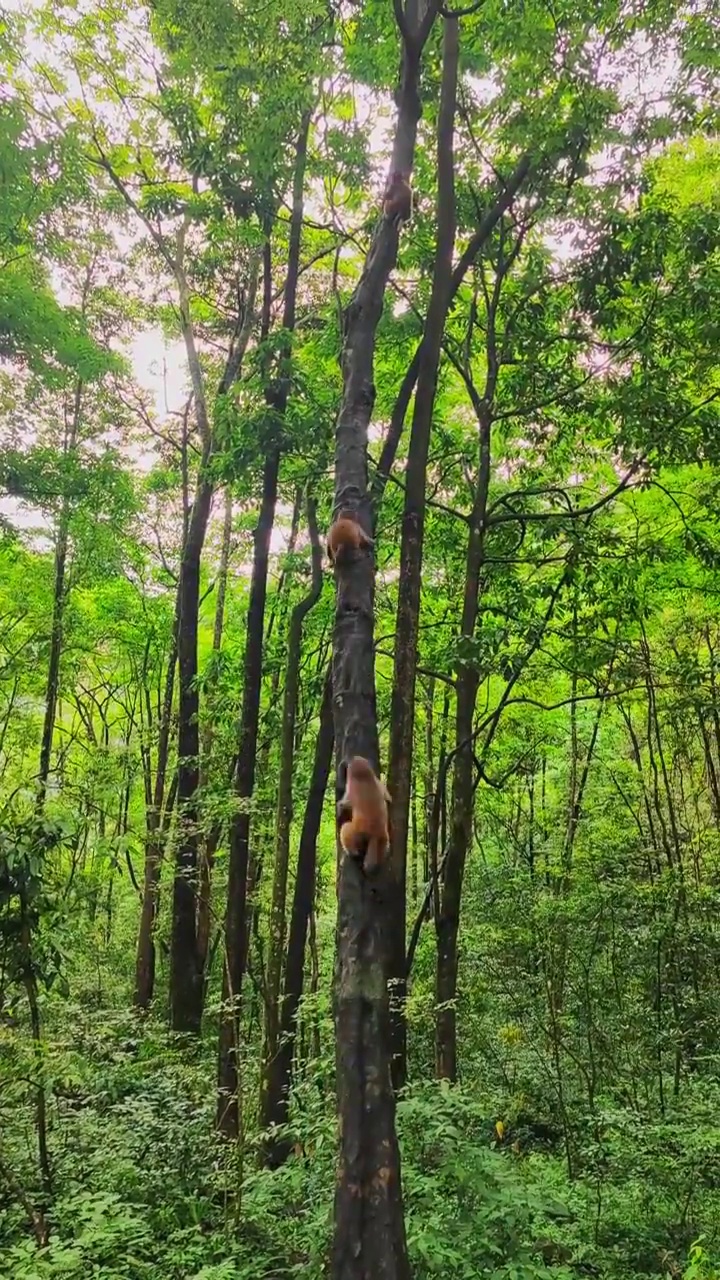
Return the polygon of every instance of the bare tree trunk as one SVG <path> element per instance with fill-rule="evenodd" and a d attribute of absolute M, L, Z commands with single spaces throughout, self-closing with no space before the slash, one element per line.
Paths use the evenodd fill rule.
<path fill-rule="evenodd" d="M 412 777 L 415 694 L 425 510 L 426 471 L 443 334 L 450 295 L 455 228 L 454 135 L 459 47 L 458 20 L 447 18 L 444 23 L 442 87 L 437 133 L 438 193 L 437 198 L 437 244 L 431 295 L 423 342 L 423 356 L 419 371 L 406 470 L 395 638 L 388 786 L 392 799 L 392 858 L 394 873 L 394 905 L 390 936 L 393 941 L 388 977 L 391 989 L 390 1021 L 392 1077 L 396 1091 L 405 1084 L 407 1072 L 405 1007 L 406 981 L 406 879 L 409 809 Z"/>
<path fill-rule="evenodd" d="M 45 800 L 49 775 L 58 695 L 60 661 L 62 649 L 65 596 L 65 578 L 68 542 L 67 513 L 64 509 L 60 518 L 55 556 L 53 602 L 50 648 L 45 698 L 45 710 L 40 755 L 37 804 L 42 809 Z"/>
<path fill-rule="evenodd" d="M 231 822 L 228 891 L 225 927 L 225 962 L 223 974 L 223 1003 L 219 1039 L 217 1123 L 219 1129 L 226 1137 L 237 1137 L 240 1129 L 236 1056 L 239 1039 L 239 1004 L 247 938 L 246 904 L 250 833 L 250 811 L 245 803 Z M 261 509 L 254 537 L 254 552 L 245 654 L 243 702 L 240 722 L 238 759 L 234 791 L 240 801 L 249 802 L 254 790 L 262 671 L 262 657 L 270 539 L 275 516 L 281 449 L 273 444 L 265 462 Z M 308 109 L 302 120 L 297 149 L 283 320 L 290 355 L 290 341 L 295 325 L 297 285 L 299 275 L 305 170 L 311 113 Z M 290 382 L 284 375 L 267 399 L 278 414 L 285 414 Z M 265 273 L 264 327 L 269 326 L 271 289 L 270 261 L 267 253 Z"/>
<path fill-rule="evenodd" d="M 261 1086 L 261 1115 L 265 1116 L 270 1068 L 278 1050 L 280 983 L 286 927 L 286 906 L 292 812 L 293 776 L 297 704 L 299 695 L 301 650 L 304 620 L 320 598 L 322 590 L 322 550 L 317 527 L 315 499 L 308 497 L 307 512 L 312 558 L 312 580 L 309 592 L 293 609 L 289 628 L 286 679 L 283 703 L 280 768 L 276 825 L 275 857 L 265 998 L 265 1037 Z"/>
<path fill-rule="evenodd" d="M 52 1174 L 48 1146 L 47 1107 L 45 1060 L 38 995 L 38 982 L 32 960 L 31 935 L 28 907 L 24 892 L 21 896 L 21 916 L 20 947 L 22 972 L 30 1013 L 35 1075 L 34 1083 L 36 1128 L 40 1174 L 43 1193 L 43 1211 L 47 1208 L 52 1194 Z"/>
<path fill-rule="evenodd" d="M 50 648 L 46 686 L 44 719 L 40 753 L 37 798 L 38 811 L 42 810 L 45 802 L 50 768 L 55 722 L 59 691 L 60 664 L 63 644 L 63 629 L 66 600 L 66 586 L 65 582 L 69 533 L 69 500 L 64 496 L 59 517 L 54 564 L 53 608 L 52 614 Z M 83 383 L 79 378 L 75 385 L 72 410 L 68 420 L 66 415 L 66 432 L 64 444 L 65 457 L 75 452 L 82 408 Z M 86 289 L 91 282 L 88 273 Z"/>
<path fill-rule="evenodd" d="M 156 769 L 153 792 L 146 812 L 146 849 L 141 914 L 137 943 L 134 1006 L 138 1009 L 148 1009 L 154 993 L 155 961 L 154 929 L 157 915 L 160 872 L 167 830 L 166 813 L 164 807 L 177 656 L 179 614 L 177 610 L 171 647 L 168 659 L 159 732 Z"/>
<path fill-rule="evenodd" d="M 457 949 L 461 895 L 465 861 L 472 833 L 473 791 L 473 752 L 472 733 L 479 677 L 474 665 L 468 664 L 459 668 L 457 680 L 455 741 L 456 751 L 454 763 L 450 833 L 438 909 L 435 919 L 437 939 L 436 1000 L 436 1075 L 455 1081 L 457 1075 L 456 1021 Z M 482 527 L 476 522 L 469 533 L 461 630 L 463 636 L 472 637 L 477 618 L 481 568 L 484 560 Z"/>
<path fill-rule="evenodd" d="M 178 236 L 177 254 L 174 266 L 179 295 L 181 324 L 193 390 L 198 430 L 203 443 L 194 501 L 184 538 L 178 587 L 179 603 L 178 650 L 178 836 L 175 854 L 170 965 L 170 991 L 171 1025 L 175 1031 L 199 1032 L 203 1005 L 203 976 L 197 946 L 196 902 L 198 861 L 199 709 L 197 682 L 198 658 L 197 649 L 201 559 L 212 500 L 214 484 L 210 465 L 214 446 L 203 375 L 190 314 L 190 293 L 183 266 L 184 236 L 188 225 L 184 222 Z M 245 309 L 236 339 L 231 345 L 217 393 L 219 398 L 225 395 L 236 380 L 253 325 L 257 275 L 253 265 Z"/>
<path fill-rule="evenodd" d="M 371 489 L 373 510 L 376 517 L 397 451 L 402 433 L 406 414 L 421 367 L 424 354 L 424 337 L 419 343 L 402 381 L 393 410 L 389 428 L 372 481 Z M 527 154 L 521 157 L 511 175 L 503 182 L 502 191 L 496 202 L 484 216 L 460 257 L 451 275 L 450 302 L 455 298 L 470 267 L 498 221 L 509 207 L 532 168 L 531 157 Z"/>
<path fill-rule="evenodd" d="M 205 974 L 209 943 L 211 918 L 211 890 L 212 868 L 220 832 L 218 828 L 214 827 L 206 836 L 200 852 L 199 891 L 197 910 L 197 945 L 198 961 L 205 979 Z M 213 652 L 216 656 L 221 650 L 222 644 L 231 541 L 233 510 L 232 486 L 228 485 L 225 492 L 225 503 L 221 551 L 216 588 L 216 604 L 213 635 Z M 212 744 L 212 726 L 208 726 L 203 745 L 203 760 L 208 760 Z"/>
<path fill-rule="evenodd" d="M 450 836 L 443 862 L 442 891 L 436 925 L 437 942 L 436 997 L 436 1071 L 439 1078 L 457 1079 L 457 1045 L 456 1014 L 459 919 L 466 856 L 471 843 L 474 789 L 473 772 L 475 753 L 473 746 L 473 724 L 479 677 L 474 667 L 463 667 L 458 674 L 457 687 L 455 766 L 453 784 L 453 807 Z M 484 561 L 483 532 L 485 517 L 477 512 L 485 509 L 487 490 L 483 475 L 484 466 L 489 467 L 489 422 L 488 418 L 487 450 L 483 446 L 477 502 L 469 537 L 463 618 L 463 634 L 472 635 L 477 615 L 482 566 Z M 544 635 L 569 574 L 569 557 L 564 570 L 551 595 L 547 610 L 521 662 L 517 664 L 490 719 L 479 762 L 481 773 L 504 708 L 522 671 L 537 649 Z"/>
<path fill-rule="evenodd" d="M 220 560 L 216 589 L 216 605 L 213 636 L 213 652 L 217 653 L 221 650 L 224 626 L 225 607 L 231 543 L 233 512 L 233 502 L 232 487 L 228 485 L 225 491 L 225 500 L 223 529 Z"/>
<path fill-rule="evenodd" d="M 179 694 L 178 717 L 178 830 L 176 846 L 170 964 L 170 991 L 171 1023 L 173 1030 L 198 1033 L 201 1025 L 203 985 L 197 948 L 196 913 L 198 841 L 199 731 L 199 698 L 197 682 L 197 660 L 201 559 L 212 500 L 213 484 L 209 474 L 210 444 L 205 443 L 192 511 L 181 560 L 179 590 L 180 605 L 178 635 Z"/>
<path fill-rule="evenodd" d="M 275 815 L 268 807 L 267 814 L 256 814 L 254 848 L 248 849 L 247 893 L 246 909 L 248 916 L 245 932 L 245 955 L 243 959 L 243 973 L 247 965 L 249 940 L 258 936 L 260 911 L 259 892 L 263 867 L 263 851 L 273 840 Z M 264 777 L 267 769 L 272 743 L 277 741 L 277 727 L 276 711 L 281 670 L 281 664 L 277 662 L 271 677 L 267 703 L 266 722 L 263 733 L 259 728 L 256 758 L 256 776 Z M 292 582 L 286 563 L 280 574 L 273 608 L 269 617 L 265 639 L 265 653 L 269 647 L 271 634 L 275 628 L 283 632 Z M 303 502 L 303 490 L 299 486 L 295 494 L 287 552 L 288 561 L 292 560 L 295 551 Z"/>
<path fill-rule="evenodd" d="M 277 1053 L 269 1063 L 262 1116 L 262 1126 L 281 1125 L 287 1122 L 298 1008 L 303 990 L 305 949 L 308 925 L 314 899 L 317 842 L 330 766 L 334 737 L 331 672 L 329 670 L 325 683 L 311 779 L 300 838 L 297 869 L 291 915 Z M 266 1147 L 266 1159 L 273 1168 L 282 1163 L 289 1153 L 287 1142 L 275 1139 Z"/>

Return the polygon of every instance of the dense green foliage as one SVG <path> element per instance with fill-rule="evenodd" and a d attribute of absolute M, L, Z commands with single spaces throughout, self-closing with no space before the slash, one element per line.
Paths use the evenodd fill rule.
<path fill-rule="evenodd" d="M 339 403 L 341 326 L 378 213 L 399 51 L 392 5 L 374 0 L 81 5 L 70 0 L 0 15 L 0 1179 L 0 1275 L 14 1279 L 189 1280 L 327 1275 L 336 1151 L 332 1001 L 336 868 L 332 787 L 328 785 L 317 847 L 284 1164 L 269 1169 L 259 1103 L 269 1024 L 278 1011 L 266 976 L 285 953 L 297 849 L 309 798 L 334 619 L 331 574 L 304 620 L 291 748 L 290 894 L 277 912 L 283 706 L 293 608 L 310 592 L 313 503 L 322 529 L 331 520 L 333 425 Z M 720 576 L 720 165 L 716 5 L 487 3 L 463 17 L 456 129 L 456 261 L 523 156 L 528 176 L 460 282 L 447 315 L 428 462 L 408 858 L 408 1085 L 397 1104 L 408 1242 L 415 1275 L 504 1280 L 709 1280 L 720 1275 Z M 424 60 L 414 206 L 379 327 L 370 456 L 378 496 L 377 465 L 428 308 L 437 232 L 435 135 L 442 57 L 438 30 Z M 458 1081 L 435 1080 L 437 883 L 454 819 L 455 693 L 463 670 L 477 674 L 472 802 L 458 949 Z M 242 1125 L 231 1143 L 215 1134 L 230 826 L 240 811 L 252 814 L 246 949 L 239 1054 Z M 407 430 L 377 507 L 376 666 L 381 744 L 389 739 Z M 246 795 L 235 785 L 258 522 L 273 458 L 277 464 L 254 785 Z M 202 1035 L 183 1036 L 169 1027 L 180 849 L 190 848 L 202 993 Z M 204 485 L 210 513 L 200 559 L 197 674 L 177 673 L 177 599 Z M 461 628 L 472 504 L 489 465 L 477 624 Z M 182 696 L 198 699 L 195 805 L 175 806 Z M 297 209 L 303 212 L 296 316 L 282 319 Z M 148 1000 L 138 999 L 137 939 L 148 902 Z"/>

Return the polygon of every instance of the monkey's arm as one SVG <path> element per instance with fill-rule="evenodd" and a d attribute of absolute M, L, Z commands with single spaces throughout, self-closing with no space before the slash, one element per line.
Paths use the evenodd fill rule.
<path fill-rule="evenodd" d="M 340 824 L 351 819 L 352 817 L 352 807 L 344 796 L 340 801 L 337 802 L 336 809 L 337 819 Z"/>

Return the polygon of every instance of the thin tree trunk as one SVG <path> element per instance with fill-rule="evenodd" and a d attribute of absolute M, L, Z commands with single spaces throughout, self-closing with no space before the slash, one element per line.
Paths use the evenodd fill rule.
<path fill-rule="evenodd" d="M 53 609 L 52 615 L 50 649 L 46 686 L 44 719 L 40 753 L 37 798 L 37 810 L 42 811 L 45 801 L 50 768 L 56 713 L 58 701 L 60 665 L 63 642 L 63 630 L 66 595 L 65 582 L 69 534 L 69 502 L 65 496 L 60 512 L 54 566 Z M 64 444 L 64 453 L 66 457 L 74 452 L 76 447 L 82 407 L 83 383 L 79 378 L 74 387 L 72 412 L 68 423 L 66 417 L 66 436 Z M 88 275 L 86 289 L 90 282 Z"/>
<path fill-rule="evenodd" d="M 442 88 L 437 133 L 438 192 L 437 201 L 437 244 L 431 295 L 423 342 L 423 357 L 418 377 L 405 478 L 405 495 L 402 527 L 392 695 L 388 785 L 391 796 L 392 858 L 394 873 L 394 906 L 389 936 L 393 939 L 388 976 L 391 992 L 390 1017 L 392 1077 L 395 1090 L 402 1088 L 407 1077 L 407 1056 L 405 1010 L 406 940 L 406 896 L 408 823 L 412 774 L 415 695 L 424 530 L 426 473 L 441 347 L 450 294 L 455 228 L 454 135 L 459 47 L 458 19 L 444 19 Z"/>
<path fill-rule="evenodd" d="M 428 681 L 425 703 L 425 756 L 424 789 L 423 840 L 424 851 L 423 858 L 423 881 L 426 886 L 431 878 L 431 861 L 430 856 L 432 821 L 435 787 L 434 737 L 435 715 L 435 679 L 433 675 Z"/>
<path fill-rule="evenodd" d="M 246 910 L 250 831 L 250 813 L 248 803 L 252 796 L 255 778 L 262 669 L 263 636 L 270 540 L 276 508 L 280 459 L 280 446 L 272 445 L 265 462 L 261 508 L 254 536 L 254 551 L 244 668 L 244 682 L 235 791 L 243 807 L 231 821 L 228 893 L 225 927 L 225 962 L 223 974 L 223 1004 L 219 1036 L 217 1125 L 226 1137 L 238 1137 L 240 1130 L 237 1067 L 239 1035 L 239 1003 L 247 940 Z M 298 142 L 295 170 L 283 323 L 288 345 L 295 326 L 297 284 L 299 275 L 305 169 L 311 112 L 307 111 L 303 117 Z M 287 405 L 290 381 L 284 376 L 267 399 L 277 414 L 283 415 Z M 264 317 L 263 327 L 269 326 L 271 287 L 269 252 L 266 257 Z"/>
<path fill-rule="evenodd" d="M 436 1072 L 439 1077 L 455 1080 L 457 1076 L 456 1015 L 457 971 L 457 946 L 464 865 L 472 834 L 474 752 L 472 734 L 479 678 L 478 671 L 472 663 L 462 663 L 457 672 L 455 754 L 453 777 L 451 828 L 435 921 L 437 941 L 436 994 Z M 483 398 L 473 397 L 479 428 L 479 456 L 476 491 L 469 528 L 461 628 L 462 638 L 472 639 L 478 613 L 491 461 L 492 406 L 498 373 L 494 328 L 500 285 L 498 280 L 487 319 L 486 350 L 488 365 Z"/>
<path fill-rule="evenodd" d="M 205 979 L 205 974 L 209 943 L 211 919 L 211 886 L 213 861 L 219 838 L 219 830 L 215 825 L 205 838 L 200 854 L 199 893 L 197 911 L 197 945 L 198 961 Z M 225 505 L 220 560 L 216 588 L 216 604 L 213 635 L 213 654 L 218 655 L 222 646 L 233 515 L 233 499 L 231 486 L 227 485 L 225 493 Z M 203 744 L 204 769 L 206 769 L 212 745 L 212 725 L 208 725 Z"/>
<path fill-rule="evenodd" d="M 439 1078 L 457 1079 L 456 1005 L 460 908 L 466 856 L 472 839 L 474 789 L 473 772 L 475 755 L 472 735 L 479 674 L 472 661 L 458 664 L 456 688 L 455 746 L 450 833 L 443 863 L 443 872 L 435 921 L 437 944 L 436 981 L 436 1071 Z M 478 423 L 478 465 L 474 499 L 469 524 L 461 629 L 462 639 L 472 640 L 478 615 L 490 479 L 493 408 L 501 358 L 496 337 L 496 322 L 503 284 L 522 243 L 521 235 L 516 241 L 514 251 L 502 257 L 496 270 L 494 286 L 487 298 L 485 334 L 486 375 L 482 396 L 477 390 L 467 369 L 461 369 Z M 517 674 L 506 687 L 491 724 L 491 737 Z"/>
<path fill-rule="evenodd" d="M 38 814 L 42 813 L 46 800 L 59 689 L 60 665 L 63 643 L 63 628 L 66 599 L 65 581 L 69 535 L 69 503 L 64 497 L 59 520 L 54 569 L 53 607 L 43 729 L 41 743 L 36 805 Z M 27 898 L 23 891 L 20 898 L 21 920 L 19 943 L 22 975 L 29 1006 L 35 1070 L 35 1114 L 39 1164 L 44 1201 L 41 1211 L 42 1220 L 52 1193 L 52 1176 L 48 1145 L 46 1075 L 37 979 L 32 956 L 31 928 Z M 82 406 L 82 382 L 78 380 L 75 386 L 72 414 L 65 442 L 65 456 L 75 450 Z M 83 307 L 91 276 L 88 271 Z"/>
<path fill-rule="evenodd" d="M 322 590 L 322 550 L 317 527 L 315 499 L 308 497 L 307 514 L 312 556 L 312 580 L 309 593 L 293 607 L 289 628 L 286 679 L 283 703 L 274 869 L 266 984 L 265 1033 L 261 1087 L 261 1116 L 265 1116 L 270 1069 L 278 1050 L 280 983 L 286 927 L 286 905 L 292 811 L 296 718 L 300 679 L 300 666 L 304 620 L 319 600 Z"/>
<path fill-rule="evenodd" d="M 455 1003 L 457 990 L 457 948 L 461 895 L 465 861 L 472 834 L 474 752 L 472 734 L 479 675 L 473 664 L 462 664 L 457 675 L 456 718 L 455 732 L 456 750 L 453 775 L 452 808 L 449 842 L 435 922 L 437 939 L 436 997 L 436 1073 L 439 1078 L 457 1079 L 456 1015 Z M 461 631 L 462 637 L 472 637 L 477 619 L 481 571 L 484 559 L 482 526 L 476 522 L 469 534 L 466 562 L 465 584 Z"/>
<path fill-rule="evenodd" d="M 291 915 L 277 1053 L 269 1064 L 262 1119 L 263 1127 L 286 1124 L 288 1115 L 298 1008 L 303 993 L 305 949 L 308 925 L 313 905 L 315 886 L 317 842 L 331 761 L 334 738 L 331 673 L 329 669 L 325 683 L 312 772 L 299 844 L 297 869 Z M 282 1163 L 289 1153 L 287 1141 L 274 1138 L 266 1147 L 267 1162 L 274 1167 Z"/>
<path fill-rule="evenodd" d="M 68 542 L 67 513 L 64 508 L 60 518 L 55 556 L 53 603 L 50 649 L 45 698 L 45 710 L 40 755 L 37 804 L 40 810 L 44 805 L 49 775 L 58 695 L 60 661 L 62 649 L 65 596 L 65 578 Z"/>
<path fill-rule="evenodd" d="M 474 793 L 473 770 L 475 759 L 472 729 L 478 685 L 478 674 L 473 668 L 461 668 L 457 682 L 456 738 L 451 831 L 442 867 L 443 877 L 439 912 L 436 921 L 437 946 L 436 993 L 436 1070 L 439 1078 L 457 1079 L 456 1000 L 457 996 L 458 934 L 465 861 L 472 837 L 472 817 Z M 563 573 L 553 590 L 541 625 L 536 628 L 531 644 L 508 682 L 490 719 L 479 762 L 480 777 L 504 708 L 521 673 L 533 656 L 542 640 L 570 571 L 568 558 Z M 481 567 L 484 561 L 483 532 L 485 515 L 471 520 L 463 613 L 463 634 L 472 635 L 472 631 L 464 629 L 477 619 Z M 482 447 L 478 500 L 482 503 L 482 493 L 487 497 L 487 487 L 481 476 L 485 467 L 489 470 L 489 420 L 488 431 L 480 433 L 488 445 Z M 473 579 L 477 583 L 473 603 Z"/>
<path fill-rule="evenodd" d="M 450 714 L 451 687 L 447 682 L 444 687 L 439 739 L 436 781 L 429 800 L 428 831 L 428 868 L 429 892 L 427 896 L 428 908 L 428 919 L 435 919 L 439 909 L 439 876 L 438 853 L 439 847 L 445 849 L 447 843 L 446 820 L 447 807 L 446 798 L 446 768 L 448 727 Z M 428 751 L 432 756 L 432 743 L 428 740 Z"/>
<path fill-rule="evenodd" d="M 201 558 L 212 501 L 213 483 L 209 473 L 210 446 L 206 443 L 203 453 L 193 506 L 180 566 L 180 608 L 178 634 L 179 697 L 178 714 L 178 828 L 175 858 L 170 966 L 171 1026 L 175 1031 L 199 1033 L 202 1017 L 202 975 L 197 948 L 196 913 L 198 841 L 199 731 L 199 701 L 197 671 Z"/>
<path fill-rule="evenodd" d="M 201 560 L 212 500 L 214 484 L 210 465 L 214 446 L 203 377 L 190 314 L 190 296 L 182 260 L 187 222 L 183 223 L 179 236 L 174 270 L 178 284 L 181 324 L 194 396 L 197 425 L 203 444 L 194 500 L 184 539 L 178 587 L 179 603 L 178 650 L 178 835 L 175 854 L 170 959 L 170 996 L 171 1024 L 174 1030 L 198 1033 L 201 1024 L 203 1000 L 203 977 L 197 947 L 196 906 L 198 846 L 199 726 L 199 699 L 197 685 L 198 655 L 197 650 Z M 230 349 L 217 393 L 219 398 L 225 396 L 237 377 L 253 324 L 257 275 L 253 264 L 242 327 Z"/>
<path fill-rule="evenodd" d="M 372 481 L 371 489 L 373 510 L 376 517 L 397 452 L 404 425 L 405 418 L 424 357 L 424 336 L 419 343 L 405 374 L 397 396 L 389 427 Z M 501 194 L 484 216 L 460 257 L 451 275 L 450 302 L 455 298 L 470 268 L 495 227 L 514 199 L 532 168 L 531 157 L 527 154 L 521 157 L 513 172 L 503 184 Z"/>
<path fill-rule="evenodd" d="M 246 954 L 243 960 L 243 973 L 247 965 L 247 949 L 250 938 L 258 936 L 260 905 L 258 898 L 263 867 L 263 850 L 273 838 L 273 824 L 276 817 L 268 807 L 267 813 L 256 815 L 254 849 L 250 847 L 248 855 L 247 890 L 246 909 L 249 917 L 245 932 L 246 944 Z M 256 758 L 256 776 L 264 777 L 267 769 L 272 743 L 277 741 L 276 711 L 281 670 L 281 663 L 277 662 L 272 674 L 267 699 L 267 713 L 263 733 L 259 728 Z M 279 631 L 283 632 L 290 593 L 291 580 L 286 563 L 280 574 L 274 604 L 268 623 L 265 639 L 265 653 L 269 647 L 271 634 L 277 625 Z M 299 486 L 295 494 L 286 559 L 291 560 L 295 552 L 302 508 L 303 490 Z"/>
<path fill-rule="evenodd" d="M 262 504 L 254 536 L 255 546 L 248 616 L 239 750 L 234 790 L 243 807 L 233 818 L 230 825 L 230 854 L 225 931 L 225 959 L 223 989 L 223 1010 L 220 1027 L 218 1081 L 218 1126 L 227 1137 L 238 1136 L 237 1082 L 235 1061 L 239 1030 L 239 1000 L 246 949 L 246 911 L 250 829 L 250 812 L 247 804 L 254 789 L 257 739 L 262 672 L 264 621 L 270 542 L 275 513 L 280 456 L 275 448 L 265 463 Z"/>
<path fill-rule="evenodd" d="M 233 512 L 233 500 L 232 489 L 229 484 L 225 491 L 225 502 L 220 561 L 216 586 L 216 605 L 213 636 L 213 652 L 217 653 L 221 650 L 224 627 L 225 609 L 231 543 Z"/>
<path fill-rule="evenodd" d="M 137 1009 L 148 1009 L 153 996 L 155 972 L 155 952 L 154 933 L 157 914 L 159 883 L 166 827 L 163 816 L 177 656 L 179 613 L 177 609 L 170 652 L 168 658 L 159 731 L 157 760 L 153 792 L 146 812 L 146 847 L 141 915 L 137 941 L 134 1005 Z"/>

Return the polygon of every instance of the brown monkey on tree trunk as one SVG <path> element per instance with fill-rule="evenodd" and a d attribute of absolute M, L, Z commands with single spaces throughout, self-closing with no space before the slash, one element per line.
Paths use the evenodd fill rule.
<path fill-rule="evenodd" d="M 335 564 L 336 559 L 340 556 L 344 558 L 348 551 L 357 551 L 361 548 L 371 548 L 375 543 L 365 532 L 351 511 L 341 510 L 328 531 L 327 542 L 327 552 L 331 565 Z"/>
<path fill-rule="evenodd" d="M 338 816 L 342 824 L 340 828 L 340 839 L 343 849 L 351 856 L 361 858 L 366 874 L 380 868 L 386 857 L 390 842 L 388 807 L 390 796 L 384 783 L 377 776 L 368 760 L 360 756 L 355 756 L 348 762 L 345 793 L 338 804 Z"/>
<path fill-rule="evenodd" d="M 390 176 L 384 195 L 383 206 L 383 212 L 385 217 L 392 221 L 402 222 L 410 219 L 412 212 L 412 190 L 409 183 L 409 175 L 401 171 L 394 171 Z"/>

